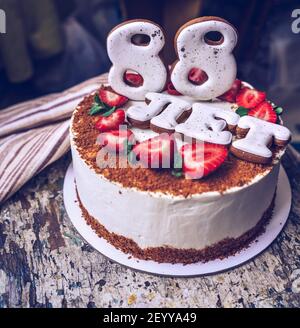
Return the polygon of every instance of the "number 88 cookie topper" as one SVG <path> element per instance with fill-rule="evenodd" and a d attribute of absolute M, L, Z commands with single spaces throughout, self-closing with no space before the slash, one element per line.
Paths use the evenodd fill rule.
<path fill-rule="evenodd" d="M 126 96 L 132 100 L 145 100 L 145 95 L 149 92 L 159 92 L 163 90 L 167 79 L 167 70 L 159 55 L 165 44 L 165 38 L 161 27 L 153 22 L 144 20 L 131 20 L 123 23 L 114 28 L 109 34 L 107 41 L 107 47 L 108 55 L 113 64 L 110 70 L 108 79 L 110 84 L 114 91 Z M 141 75 L 143 79 L 143 84 L 137 87 L 127 84 L 124 77 L 127 71 L 133 71 Z M 133 37 L 138 36 L 147 36 L 150 40 L 148 44 L 136 44 Z"/>
<path fill-rule="evenodd" d="M 176 90 L 185 95 L 192 97 L 197 100 L 211 100 L 223 94 L 230 89 L 236 77 L 236 62 L 232 52 L 237 42 L 237 33 L 234 27 L 225 20 L 218 17 L 208 16 L 191 20 L 180 28 L 175 37 L 175 48 L 178 56 L 178 60 L 173 68 L 171 75 L 171 80 Z M 196 85 L 191 82 L 188 77 L 189 73 L 193 68 L 198 68 L 205 72 L 208 77 L 207 81 L 200 85 Z M 222 35 L 219 41 L 208 40 L 206 36 L 210 32 L 218 32 Z"/>

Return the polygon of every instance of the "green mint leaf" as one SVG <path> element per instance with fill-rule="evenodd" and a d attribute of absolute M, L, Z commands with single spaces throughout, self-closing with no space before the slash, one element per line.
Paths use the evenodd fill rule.
<path fill-rule="evenodd" d="M 244 107 L 240 106 L 236 111 L 236 112 L 240 117 L 248 115 L 248 109 Z"/>
<path fill-rule="evenodd" d="M 101 105 L 95 104 L 94 103 L 89 112 L 89 116 L 90 114 L 91 116 L 94 115 L 104 113 L 107 111 L 107 108 Z"/>
<path fill-rule="evenodd" d="M 106 111 L 102 114 L 101 115 L 101 116 L 106 117 L 110 116 L 117 108 L 115 106 Z"/>
<path fill-rule="evenodd" d="M 111 107 L 104 103 L 100 98 L 99 94 L 97 94 L 99 93 L 95 94 L 94 99 L 94 103 L 106 109 L 107 110 L 111 109 Z"/>
<path fill-rule="evenodd" d="M 174 168 L 175 170 L 182 169 L 182 158 L 178 152 L 176 152 L 174 156 Z"/>
<path fill-rule="evenodd" d="M 135 145 L 130 142 L 131 141 L 125 140 L 124 144 L 125 143 L 124 147 L 125 145 L 124 149 L 127 149 L 127 156 L 131 151 L 132 153 L 132 150 L 134 146 Z"/>
<path fill-rule="evenodd" d="M 96 104 L 94 104 L 91 108 L 89 112 L 89 115 L 93 116 L 94 115 L 95 115 L 99 113 L 103 110 L 103 108 Z"/>
<path fill-rule="evenodd" d="M 277 115 L 281 115 L 283 112 L 283 108 L 281 107 L 278 107 L 274 108 L 274 110 Z"/>
<path fill-rule="evenodd" d="M 173 169 L 171 172 L 171 174 L 175 177 L 179 178 L 183 176 L 183 172 L 179 170 Z"/>
<path fill-rule="evenodd" d="M 132 150 L 128 152 L 128 161 L 132 164 L 134 165 L 137 164 L 138 161 L 136 157 L 136 155 Z"/>
<path fill-rule="evenodd" d="M 106 109 L 107 112 L 109 110 L 113 107 L 108 106 L 108 105 L 101 101 L 101 105 Z"/>
<path fill-rule="evenodd" d="M 99 105 L 102 105 L 103 104 L 100 98 L 98 93 L 96 93 L 94 97 L 94 102 Z"/>

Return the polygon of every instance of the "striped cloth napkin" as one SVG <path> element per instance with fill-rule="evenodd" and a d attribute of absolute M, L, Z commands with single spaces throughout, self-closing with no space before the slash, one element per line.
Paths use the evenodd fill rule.
<path fill-rule="evenodd" d="M 41 98 L 16 105 L 0 111 L 0 205 L 22 187 L 26 182 L 45 168 L 65 154 L 70 149 L 69 136 L 69 128 L 70 118 L 77 104 L 87 95 L 98 89 L 101 84 L 107 83 L 107 75 L 105 74 L 87 81 L 69 89 L 62 93 L 49 95 Z"/>

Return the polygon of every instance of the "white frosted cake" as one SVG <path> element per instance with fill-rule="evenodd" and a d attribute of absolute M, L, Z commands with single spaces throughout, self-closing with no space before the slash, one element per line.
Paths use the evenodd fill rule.
<path fill-rule="evenodd" d="M 78 199 L 84 217 L 100 238 L 104 238 L 115 247 L 136 258 L 171 263 L 188 263 L 207 261 L 232 255 L 248 245 L 263 232 L 266 225 L 272 217 L 281 157 L 290 138 L 290 132 L 280 124 L 280 109 L 266 99 L 265 94 L 235 79 L 235 72 L 230 74 L 223 90 L 221 86 L 194 94 L 193 88 L 187 95 L 188 85 L 184 84 L 182 88 L 175 88 L 180 70 L 175 69 L 167 88 L 146 82 L 146 77 L 135 67 L 126 67 L 132 71 L 123 70 L 125 88 L 113 82 L 117 77 L 116 68 L 112 69 L 108 85 L 102 86 L 99 91 L 85 98 L 74 111 L 70 131 L 73 163 Z M 206 31 L 217 23 L 225 24 L 220 26 L 224 43 L 234 35 L 231 25 L 218 18 L 211 17 L 193 21 L 182 28 L 176 38 L 182 51 L 188 49 L 188 44 L 182 45 L 182 31 L 194 33 L 200 27 Z M 108 39 L 109 56 L 114 61 L 113 53 L 115 48 L 110 46 L 117 34 L 118 38 L 125 33 L 137 34 L 136 29 L 141 33 L 149 34 L 151 22 L 135 21 L 125 23 L 113 30 Z M 196 88 L 206 84 L 211 73 L 192 68 L 189 74 L 191 82 Z M 220 56 L 220 44 L 207 42 L 206 46 L 214 50 L 219 49 L 216 56 Z M 231 67 L 235 64 L 230 60 L 222 63 Z M 150 159 L 156 162 L 156 167 L 148 166 Z M 166 154 L 169 166 L 164 166 L 163 159 Z M 134 88 L 138 91 L 138 100 L 134 99 Z M 150 34 L 160 38 L 162 34 L 157 32 Z M 226 84 L 233 85 L 228 91 Z M 179 89 L 185 94 L 180 96 Z M 209 26 L 200 25 L 209 22 Z M 130 95 L 126 90 L 130 87 Z M 155 23 L 152 28 L 158 28 Z"/>

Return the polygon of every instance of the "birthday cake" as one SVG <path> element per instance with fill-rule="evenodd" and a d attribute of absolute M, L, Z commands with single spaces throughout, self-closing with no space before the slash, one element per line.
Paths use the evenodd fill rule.
<path fill-rule="evenodd" d="M 74 111 L 70 127 L 72 155 L 78 201 L 84 218 L 97 234 L 122 252 L 139 259 L 185 264 L 224 258 L 245 248 L 259 236 L 272 218 L 281 156 L 290 139 L 290 132 L 282 123 L 280 116 L 282 109 L 268 100 L 265 93 L 236 78 L 236 63 L 232 52 L 237 42 L 237 32 L 231 24 L 219 17 L 202 17 L 191 21 L 181 27 L 175 37 L 175 50 L 179 59 L 169 67 L 164 64 L 160 56 L 165 40 L 162 28 L 153 22 L 142 20 L 128 21 L 114 28 L 108 36 L 107 49 L 112 65 L 107 82 L 96 92 L 85 98 Z M 222 35 L 218 40 L 210 40 L 207 34 L 212 31 Z"/>

